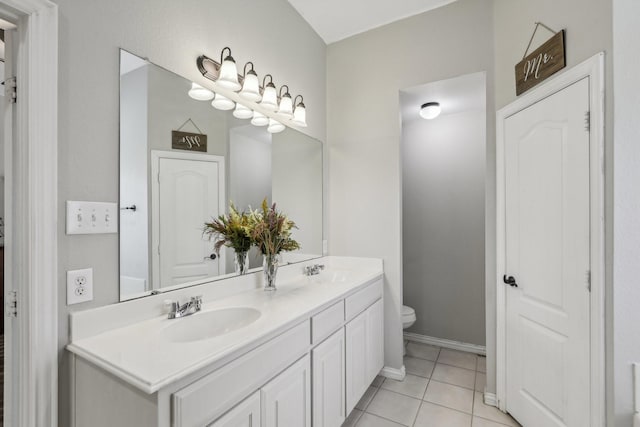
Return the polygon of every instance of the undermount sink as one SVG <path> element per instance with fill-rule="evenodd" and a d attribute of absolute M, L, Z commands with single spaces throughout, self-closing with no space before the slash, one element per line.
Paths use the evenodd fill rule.
<path fill-rule="evenodd" d="M 164 337 L 170 341 L 180 343 L 204 340 L 222 335 L 244 327 L 254 322 L 261 316 L 261 312 L 256 309 L 248 307 L 234 307 L 196 313 L 187 317 L 171 320 L 171 324 L 164 328 L 162 332 Z"/>

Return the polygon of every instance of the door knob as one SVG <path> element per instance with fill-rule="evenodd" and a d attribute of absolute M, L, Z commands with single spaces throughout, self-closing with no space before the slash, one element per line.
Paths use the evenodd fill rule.
<path fill-rule="evenodd" d="M 503 281 L 504 283 L 509 285 L 512 287 L 518 287 L 516 280 L 513 276 L 509 276 L 503 275 Z"/>
<path fill-rule="evenodd" d="M 207 259 L 215 260 L 217 257 L 215 253 L 213 253 L 208 256 L 203 258 L 206 260 Z"/>

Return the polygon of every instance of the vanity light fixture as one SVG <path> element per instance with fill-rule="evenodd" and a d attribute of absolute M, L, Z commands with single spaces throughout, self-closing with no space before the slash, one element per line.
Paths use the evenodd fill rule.
<path fill-rule="evenodd" d="M 277 113 L 289 119 L 293 117 L 293 102 L 287 85 L 283 85 L 280 89 L 280 100 L 279 107 Z M 284 94 L 282 93 L 284 88 L 286 88 L 286 92 Z"/>
<path fill-rule="evenodd" d="M 262 97 L 260 91 L 259 81 L 252 62 L 248 62 L 245 65 L 244 70 L 242 90 L 239 93 L 239 95 L 248 100 L 256 102 L 260 101 Z M 251 68 L 247 71 L 247 68 L 250 64 Z"/>
<path fill-rule="evenodd" d="M 275 120 L 270 118 L 269 120 L 269 124 L 267 130 L 269 132 L 273 134 L 273 133 L 277 133 L 282 132 L 285 128 L 285 126 L 281 123 Z"/>
<path fill-rule="evenodd" d="M 293 120 L 292 118 L 293 123 L 301 127 L 307 127 L 306 118 L 306 109 L 304 104 L 302 95 L 297 95 L 294 101 L 295 107 L 293 114 Z M 297 102 L 298 98 L 300 98 L 300 103 Z"/>
<path fill-rule="evenodd" d="M 267 74 L 263 79 L 263 85 L 264 89 L 263 91 L 262 100 L 260 103 L 261 106 L 271 111 L 276 111 L 278 108 L 277 91 L 271 75 Z M 269 78 L 269 83 L 265 83 L 267 78 Z"/>
<path fill-rule="evenodd" d="M 191 89 L 188 91 L 188 95 L 192 98 L 199 101 L 208 101 L 213 99 L 214 93 L 210 90 L 205 88 L 194 82 L 192 82 Z"/>
<path fill-rule="evenodd" d="M 273 80 L 273 76 L 269 74 L 264 75 L 261 87 L 252 62 L 247 62 L 244 67 L 242 75 L 238 75 L 235 61 L 231 55 L 230 47 L 225 47 L 220 54 L 220 63 L 204 55 L 197 57 L 197 66 L 203 76 L 220 86 L 238 93 L 240 97 L 257 103 L 268 112 L 276 112 L 282 119 L 291 120 L 296 126 L 306 127 L 306 110 L 300 94 L 296 97 L 293 103 L 288 85 L 281 86 L 279 95 Z M 231 109 L 235 107 L 235 103 L 230 99 L 223 96 L 216 96 L 211 104 L 220 109 Z M 259 113 L 254 113 L 252 123 L 258 126 L 263 126 L 267 124 L 268 118 Z M 243 107 L 236 107 L 237 113 L 243 116 L 248 114 Z M 278 124 L 282 125 L 282 120 L 278 119 Z M 299 96 L 300 102 L 296 101 Z"/>
<path fill-rule="evenodd" d="M 441 105 L 437 102 L 429 102 L 422 105 L 420 111 L 420 116 L 425 119 L 430 120 L 435 118 L 440 115 L 441 111 Z"/>
<path fill-rule="evenodd" d="M 234 108 L 235 106 L 235 102 L 223 96 L 218 93 L 215 93 L 215 95 L 211 104 L 214 108 L 221 110 L 230 110 Z"/>
<path fill-rule="evenodd" d="M 269 124 L 269 118 L 257 111 L 253 111 L 253 117 L 251 121 L 251 124 L 255 126 L 265 126 Z"/>
<path fill-rule="evenodd" d="M 222 87 L 235 91 L 241 90 L 241 86 L 238 80 L 237 69 L 235 61 L 231 55 L 231 49 L 225 46 L 221 53 L 221 64 L 219 70 L 219 75 L 216 83 Z M 224 57 L 225 51 L 228 51 L 228 55 Z"/>
<path fill-rule="evenodd" d="M 233 113 L 233 116 L 239 119 L 248 119 L 253 117 L 253 111 L 249 108 L 240 103 L 236 103 L 236 105 L 235 109 Z"/>

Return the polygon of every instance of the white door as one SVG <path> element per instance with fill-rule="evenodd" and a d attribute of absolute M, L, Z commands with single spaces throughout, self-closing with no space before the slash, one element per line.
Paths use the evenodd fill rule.
<path fill-rule="evenodd" d="M 305 356 L 280 374 L 261 389 L 261 406 L 263 427 L 311 427 L 310 372 L 310 363 L 309 356 Z"/>
<path fill-rule="evenodd" d="M 225 209 L 220 204 L 219 171 L 219 162 L 168 158 L 160 158 L 158 167 L 159 205 L 158 215 L 159 231 L 159 255 L 160 287 L 165 287 L 218 275 L 220 271 L 220 263 L 218 257 L 212 257 L 213 245 L 203 234 L 204 223 L 217 216 Z"/>
<path fill-rule="evenodd" d="M 347 414 L 351 412 L 370 384 L 367 366 L 367 343 L 368 339 L 367 326 L 367 313 L 363 312 L 352 320 L 345 326 L 346 346 L 346 410 Z"/>
<path fill-rule="evenodd" d="M 380 372 L 384 366 L 384 304 L 382 298 L 367 309 L 368 337 L 367 347 L 368 345 L 367 355 L 368 359 L 367 364 L 369 385 Z"/>
<path fill-rule="evenodd" d="M 345 341 L 344 328 L 338 331 L 312 350 L 313 420 L 313 427 L 340 427 L 346 418 L 345 402 Z"/>
<path fill-rule="evenodd" d="M 512 287 L 507 284 L 506 315 L 506 408 L 522 425 L 536 427 L 559 426 L 582 427 L 590 424 L 590 351 L 589 264 L 590 260 L 589 195 L 589 133 L 585 119 L 589 110 L 589 79 L 585 78 L 506 119 L 505 125 L 506 281 L 512 276 Z"/>
<path fill-rule="evenodd" d="M 223 416 L 213 423 L 208 426 L 210 427 L 261 427 L 260 414 L 260 391 L 258 391 L 237 405 Z"/>

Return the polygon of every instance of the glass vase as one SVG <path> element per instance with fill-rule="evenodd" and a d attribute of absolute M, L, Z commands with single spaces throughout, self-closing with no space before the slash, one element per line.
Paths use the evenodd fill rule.
<path fill-rule="evenodd" d="M 249 255 L 248 251 L 240 252 L 235 251 L 235 255 L 234 260 L 235 273 L 239 275 L 245 275 L 249 268 Z"/>
<path fill-rule="evenodd" d="M 276 284 L 275 284 L 278 267 L 278 254 L 265 254 L 263 264 L 264 290 L 267 291 L 276 291 Z"/>

